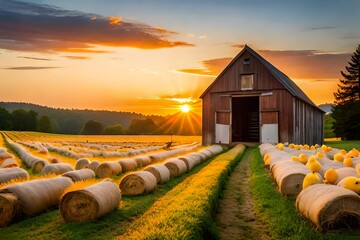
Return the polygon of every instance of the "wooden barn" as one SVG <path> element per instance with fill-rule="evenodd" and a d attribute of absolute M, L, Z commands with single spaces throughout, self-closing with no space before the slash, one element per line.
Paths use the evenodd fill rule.
<path fill-rule="evenodd" d="M 282 142 L 301 144 L 322 144 L 324 137 L 324 112 L 318 108 L 292 80 L 253 50 L 246 45 L 241 51 L 227 66 L 201 96 L 203 104 L 202 121 L 202 137 L 203 145 L 208 145 L 214 143 L 231 144 L 237 142 L 251 142 L 260 143 L 269 142 L 273 143 Z"/>

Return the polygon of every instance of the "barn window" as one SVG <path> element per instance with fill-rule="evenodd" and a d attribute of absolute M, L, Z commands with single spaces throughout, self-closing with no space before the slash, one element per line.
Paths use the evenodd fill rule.
<path fill-rule="evenodd" d="M 250 63 L 250 58 L 245 58 L 243 63 L 245 64 L 243 65 L 249 65 Z"/>
<path fill-rule="evenodd" d="M 253 74 L 249 75 L 240 75 L 240 86 L 241 90 L 252 90 L 253 88 Z"/>

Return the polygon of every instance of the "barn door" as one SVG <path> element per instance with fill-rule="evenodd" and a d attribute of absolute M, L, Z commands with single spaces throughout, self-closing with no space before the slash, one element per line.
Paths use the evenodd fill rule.
<path fill-rule="evenodd" d="M 279 142 L 279 138 L 278 119 L 278 112 L 276 111 L 271 111 L 269 112 L 262 112 L 261 115 L 261 143 L 267 143 L 265 142 L 272 143 L 277 143 Z"/>
<path fill-rule="evenodd" d="M 230 142 L 230 112 L 215 112 L 215 141 L 216 143 L 229 144 Z"/>

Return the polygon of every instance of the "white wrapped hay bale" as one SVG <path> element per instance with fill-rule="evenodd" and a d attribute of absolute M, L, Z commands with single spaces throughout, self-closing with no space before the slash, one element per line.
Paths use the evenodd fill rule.
<path fill-rule="evenodd" d="M 308 187 L 300 192 L 296 200 L 296 207 L 299 213 L 305 218 L 309 220 L 320 229 L 325 230 L 342 228 L 346 226 L 348 228 L 359 227 L 360 221 L 360 197 L 352 191 L 335 185 L 316 184 Z"/>
<path fill-rule="evenodd" d="M 61 175 L 64 177 L 68 177 L 74 182 L 90 179 L 95 178 L 95 172 L 90 169 L 86 169 L 87 168 L 83 169 L 77 170 L 67 172 Z"/>
<path fill-rule="evenodd" d="M 197 161 L 190 157 L 183 156 L 179 156 L 181 157 L 176 158 L 182 161 L 186 164 L 187 168 L 187 171 L 191 170 L 197 165 L 198 165 Z"/>
<path fill-rule="evenodd" d="M 341 168 L 335 169 L 336 173 L 337 171 L 338 177 L 336 181 L 335 180 L 335 185 L 337 184 L 343 179 L 347 177 L 359 177 L 358 173 L 357 173 L 356 169 L 355 169 L 351 167 L 343 167 Z"/>
<path fill-rule="evenodd" d="M 9 181 L 17 179 L 22 180 L 27 180 L 29 179 L 29 175 L 28 172 L 23 169 L 18 167 L 13 167 L 15 168 L 6 168 L 0 169 L 0 183 L 4 183 Z"/>
<path fill-rule="evenodd" d="M 151 172 L 147 171 L 139 171 L 132 173 L 128 174 L 121 179 L 120 184 L 121 193 L 126 196 L 132 196 L 146 194 L 154 191 L 155 188 L 157 184 L 157 180 L 156 178 Z"/>
<path fill-rule="evenodd" d="M 53 164 L 48 164 L 44 167 L 40 173 L 40 175 L 43 175 L 53 173 L 59 175 L 70 171 L 74 171 L 74 169 L 71 164 L 65 163 L 55 163 Z"/>
<path fill-rule="evenodd" d="M 18 163 L 17 162 L 14 158 L 7 158 L 9 159 L 5 159 L 2 163 L 0 167 L 1 168 L 8 168 L 19 167 Z"/>
<path fill-rule="evenodd" d="M 90 169 L 96 173 L 96 171 L 98 167 L 101 163 L 99 161 L 95 160 L 89 164 L 83 167 L 89 169 Z"/>
<path fill-rule="evenodd" d="M 164 184 L 164 183 L 169 181 L 170 179 L 170 172 L 168 168 L 165 165 L 161 164 L 157 164 L 155 165 L 151 165 L 145 168 L 143 171 L 147 171 L 151 173 L 155 176 L 156 179 L 158 184 Z"/>
<path fill-rule="evenodd" d="M 66 222 L 78 222 L 89 221 L 97 219 L 100 217 L 112 212 L 117 209 L 118 209 L 121 198 L 121 194 L 119 189 L 117 185 L 111 180 L 105 180 L 101 182 L 90 186 L 80 190 L 69 192 L 64 195 L 61 200 L 60 207 L 60 211 L 63 218 Z"/>

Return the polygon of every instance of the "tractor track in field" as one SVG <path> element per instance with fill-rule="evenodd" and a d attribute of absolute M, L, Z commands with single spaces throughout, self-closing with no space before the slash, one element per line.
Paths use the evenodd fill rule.
<path fill-rule="evenodd" d="M 265 239 L 271 239 L 265 225 L 256 217 L 255 204 L 250 189 L 250 180 L 251 174 L 250 163 L 252 158 L 253 150 L 251 149 L 247 149 L 239 164 L 235 167 L 228 180 L 225 190 L 224 190 L 222 199 L 220 199 L 218 212 L 215 218 L 215 223 L 219 233 L 220 239 Z"/>

